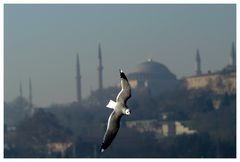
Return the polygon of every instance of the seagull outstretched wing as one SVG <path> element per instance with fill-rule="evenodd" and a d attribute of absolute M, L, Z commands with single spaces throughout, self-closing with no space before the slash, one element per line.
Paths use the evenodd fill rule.
<path fill-rule="evenodd" d="M 112 142 L 116 135 L 118 131 L 120 126 L 120 122 L 121 116 L 115 113 L 115 111 L 113 111 L 109 117 L 107 127 L 107 129 L 105 133 L 101 147 L 101 150 L 99 151 L 103 152 Z"/>
<path fill-rule="evenodd" d="M 119 102 L 123 104 L 126 104 L 127 100 L 131 97 L 131 90 L 128 80 L 126 76 L 122 70 L 120 70 L 121 86 L 121 90 L 118 95 L 116 99 L 116 102 Z"/>

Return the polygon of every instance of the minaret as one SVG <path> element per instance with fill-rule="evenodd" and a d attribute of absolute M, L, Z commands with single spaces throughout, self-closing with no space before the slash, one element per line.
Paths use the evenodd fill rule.
<path fill-rule="evenodd" d="M 18 103 L 20 108 L 23 108 L 23 94 L 22 87 L 22 83 L 20 80 L 19 89 L 19 94 L 20 92 L 19 96 L 20 94 L 19 99 L 19 103 Z"/>
<path fill-rule="evenodd" d="M 21 100 L 23 97 L 22 86 L 22 82 L 20 81 L 19 89 L 20 95 Z"/>
<path fill-rule="evenodd" d="M 99 90 L 102 90 L 103 86 L 103 70 L 102 61 L 101 50 L 101 46 L 99 42 L 98 47 L 98 52 L 99 64 L 98 68 L 99 80 Z"/>
<path fill-rule="evenodd" d="M 31 78 L 29 78 L 29 107 L 32 108 L 32 87 Z"/>
<path fill-rule="evenodd" d="M 229 62 L 230 65 L 235 67 L 236 65 L 236 52 L 234 42 L 232 42 L 232 46 L 231 51 Z"/>
<path fill-rule="evenodd" d="M 79 59 L 79 55 L 77 52 L 76 70 L 76 81 L 77 95 L 77 102 L 80 102 L 81 100 L 81 81 L 80 68 Z"/>
<path fill-rule="evenodd" d="M 201 60 L 200 56 L 199 49 L 197 49 L 196 54 L 196 75 L 201 75 L 202 74 L 201 67 Z"/>

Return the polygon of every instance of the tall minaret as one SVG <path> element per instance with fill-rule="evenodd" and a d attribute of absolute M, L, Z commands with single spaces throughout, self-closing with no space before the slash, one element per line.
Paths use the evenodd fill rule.
<path fill-rule="evenodd" d="M 98 52 L 99 64 L 98 68 L 99 80 L 99 90 L 102 90 L 103 86 L 103 69 L 102 62 L 101 49 L 101 45 L 99 42 L 98 47 Z"/>
<path fill-rule="evenodd" d="M 19 107 L 22 108 L 23 108 L 23 94 L 22 87 L 22 83 L 20 80 L 19 89 L 19 94 L 20 92 L 19 96 L 20 94 L 19 99 Z"/>
<path fill-rule="evenodd" d="M 29 78 L 29 107 L 32 108 L 32 87 L 31 78 Z"/>
<path fill-rule="evenodd" d="M 196 54 L 196 75 L 201 75 L 202 74 L 201 67 L 201 60 L 200 56 L 199 49 L 197 49 Z"/>
<path fill-rule="evenodd" d="M 80 68 L 79 59 L 79 55 L 77 52 L 76 70 L 76 81 L 77 95 L 77 102 L 80 102 L 81 100 L 81 81 Z"/>
<path fill-rule="evenodd" d="M 19 89 L 20 95 L 21 100 L 23 97 L 22 86 L 22 82 L 20 81 Z"/>
<path fill-rule="evenodd" d="M 236 65 L 236 51 L 235 47 L 234 42 L 232 42 L 232 46 L 231 51 L 229 62 L 230 65 L 235 67 Z"/>

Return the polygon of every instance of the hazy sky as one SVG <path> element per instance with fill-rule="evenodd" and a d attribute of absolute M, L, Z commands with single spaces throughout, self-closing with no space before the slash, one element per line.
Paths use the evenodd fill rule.
<path fill-rule="evenodd" d="M 19 95 L 19 85 L 21 80 L 25 98 L 29 96 L 28 83 L 29 77 L 31 77 L 33 90 L 33 101 L 36 106 L 46 106 L 56 103 L 68 103 L 76 100 L 75 80 L 76 72 L 76 53 L 79 52 L 82 79 L 83 97 L 89 96 L 91 87 L 94 90 L 98 88 L 97 68 L 98 64 L 97 48 L 99 42 L 102 46 L 102 52 L 104 71 L 103 83 L 105 88 L 119 82 L 118 68 L 122 68 L 127 73 L 138 64 L 145 61 L 150 58 L 167 66 L 179 78 L 194 74 L 194 68 L 196 49 L 199 48 L 202 61 L 202 68 L 203 72 L 219 70 L 228 64 L 232 41 L 235 42 L 236 36 L 236 5 L 230 5 L 118 5 L 22 5 L 16 5 L 10 4 L 4 6 L 4 101 L 11 101 Z"/>

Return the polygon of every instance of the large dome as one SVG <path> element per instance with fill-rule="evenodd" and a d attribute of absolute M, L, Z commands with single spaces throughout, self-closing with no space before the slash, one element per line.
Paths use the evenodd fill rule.
<path fill-rule="evenodd" d="M 149 78 L 149 77 L 153 79 L 176 79 L 176 76 L 172 73 L 169 70 L 165 65 L 159 63 L 154 61 L 151 59 L 148 60 L 148 61 L 141 63 L 131 70 L 129 74 L 128 75 L 129 79 L 136 79 L 140 77 L 140 76 L 143 77 L 143 76 Z"/>

